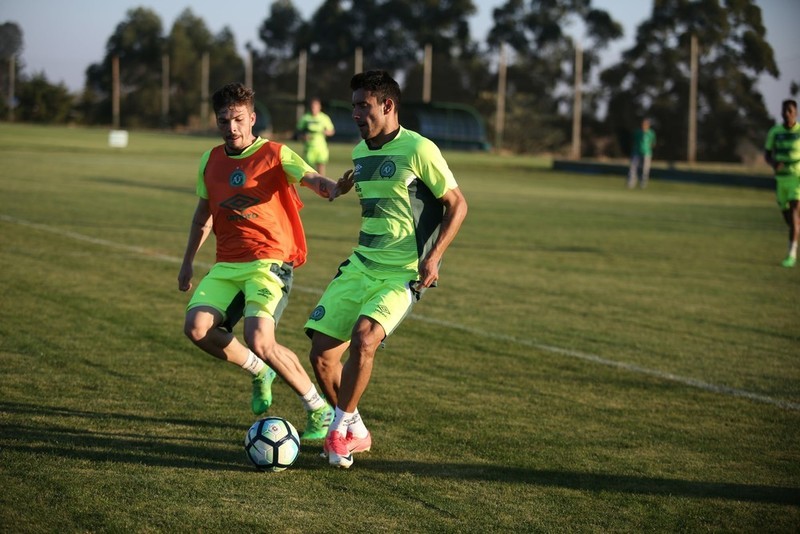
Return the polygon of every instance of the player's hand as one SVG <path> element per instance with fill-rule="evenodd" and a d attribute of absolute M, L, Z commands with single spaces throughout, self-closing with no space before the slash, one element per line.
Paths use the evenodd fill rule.
<path fill-rule="evenodd" d="M 192 287 L 191 281 L 193 274 L 193 270 L 192 265 L 182 265 L 178 277 L 178 289 L 183 292 L 189 291 Z"/>
<path fill-rule="evenodd" d="M 317 192 L 319 196 L 333 200 L 333 196 L 335 192 L 336 183 L 331 180 L 324 177 L 320 176 L 319 180 L 317 183 Z"/>
<path fill-rule="evenodd" d="M 419 264 L 419 279 L 416 286 L 420 289 L 430 287 L 437 284 L 439 276 L 438 261 L 431 258 L 426 258 Z"/>
<path fill-rule="evenodd" d="M 338 181 L 337 181 L 329 200 L 332 201 L 337 197 L 345 194 L 350 191 L 354 184 L 353 171 L 352 169 L 348 169 Z"/>

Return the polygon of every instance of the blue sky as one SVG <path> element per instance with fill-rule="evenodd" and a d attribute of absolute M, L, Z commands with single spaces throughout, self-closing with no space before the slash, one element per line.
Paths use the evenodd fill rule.
<path fill-rule="evenodd" d="M 172 0 L 0 0 L 0 23 L 12 21 L 22 27 L 24 40 L 23 59 L 26 74 L 43 72 L 52 83 L 62 82 L 71 90 L 77 91 L 83 84 L 85 70 L 90 64 L 100 62 L 105 54 L 105 44 L 117 25 L 124 20 L 128 9 L 141 6 L 159 13 L 166 32 L 180 13 L 188 6 L 215 33 L 227 26 L 232 29 L 241 50 L 248 41 L 261 48 L 257 34 L 259 26 L 268 15 L 270 0 L 236 0 L 236 10 L 228 8 L 232 4 L 213 0 L 176 1 Z M 796 0 L 762 0 L 758 3 L 762 8 L 768 40 L 773 47 L 781 72 L 779 81 L 765 76 L 759 83 L 768 107 L 777 118 L 781 99 L 788 97 L 789 80 L 800 80 L 800 3 Z M 625 27 L 625 37 L 612 45 L 605 55 L 604 66 L 615 62 L 621 52 L 633 43 L 637 25 L 649 16 L 652 3 L 645 0 L 594 0 L 592 5 L 607 11 Z M 482 40 L 492 24 L 492 9 L 502 4 L 505 0 L 473 0 L 479 11 L 470 21 L 473 38 Z M 294 0 L 295 5 L 307 19 L 321 5 L 321 0 Z"/>

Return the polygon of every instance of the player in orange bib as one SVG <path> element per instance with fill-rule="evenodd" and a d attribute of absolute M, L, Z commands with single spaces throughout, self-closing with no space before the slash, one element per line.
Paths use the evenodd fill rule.
<path fill-rule="evenodd" d="M 197 287 L 187 307 L 183 331 L 195 345 L 215 357 L 238 365 L 253 374 L 252 410 L 257 416 L 266 412 L 272 401 L 271 384 L 277 373 L 300 397 L 308 415 L 303 439 L 324 439 L 334 410 L 318 392 L 295 354 L 275 340 L 275 328 L 288 301 L 294 269 L 305 263 L 307 250 L 303 226 L 299 214 L 302 204 L 295 188 L 296 183 L 308 187 L 321 197 L 332 200 L 339 194 L 335 182 L 319 174 L 289 147 L 263 139 L 251 132 L 255 123 L 254 92 L 240 84 L 229 84 L 215 92 L 212 99 L 217 125 L 224 142 L 202 155 L 196 189 L 199 199 L 194 213 L 185 253 L 178 277 L 178 287 L 182 292 L 192 289 L 193 263 L 197 253 L 213 229 L 216 239 L 216 262 Z M 245 346 L 232 334 L 232 328 L 243 313 Z"/>

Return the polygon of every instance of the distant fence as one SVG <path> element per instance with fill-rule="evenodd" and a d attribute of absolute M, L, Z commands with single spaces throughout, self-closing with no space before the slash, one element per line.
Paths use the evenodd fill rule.
<path fill-rule="evenodd" d="M 776 186 L 772 177 L 765 175 L 728 173 L 696 170 L 681 170 L 673 168 L 651 168 L 650 177 L 659 180 L 686 182 L 714 185 L 737 186 L 764 189 L 771 189 Z M 553 160 L 552 168 L 559 171 L 591 174 L 618 175 L 622 177 L 628 177 L 629 165 L 572 160 Z"/>
<path fill-rule="evenodd" d="M 404 102 L 400 109 L 400 122 L 406 128 L 413 130 L 430 139 L 441 149 L 474 150 L 486 150 L 490 149 L 482 119 L 476 110 L 465 105 L 443 102 L 424 103 Z M 352 105 L 348 102 L 333 100 L 323 106 L 324 111 L 331 117 L 336 133 L 331 140 L 343 142 L 357 142 L 361 138 L 352 118 Z"/>

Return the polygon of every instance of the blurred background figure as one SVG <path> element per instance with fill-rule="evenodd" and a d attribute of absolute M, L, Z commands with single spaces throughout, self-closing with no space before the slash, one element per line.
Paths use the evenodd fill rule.
<path fill-rule="evenodd" d="M 326 138 L 335 134 L 334 126 L 329 116 L 323 112 L 320 98 L 312 98 L 309 103 L 307 112 L 301 117 L 296 127 L 298 139 L 304 141 L 304 159 L 320 173 L 324 176 L 326 165 L 329 159 L 329 152 Z"/>
<path fill-rule="evenodd" d="M 644 118 L 641 123 L 641 127 L 634 132 L 630 165 L 627 186 L 629 188 L 634 188 L 639 180 L 640 188 L 644 189 L 648 182 L 653 150 L 656 140 L 656 133 L 650 128 L 650 119 Z M 641 170 L 640 181 L 637 176 L 640 166 Z"/>
<path fill-rule="evenodd" d="M 776 182 L 776 198 L 784 219 L 789 228 L 789 240 L 787 256 L 782 262 L 783 267 L 794 267 L 796 263 L 798 244 L 798 239 L 800 232 L 800 210 L 797 205 L 800 200 L 800 126 L 797 122 L 797 102 L 791 98 L 782 102 L 781 115 L 783 119 L 783 124 L 777 124 L 769 130 L 765 144 L 765 160 L 774 169 Z"/>

